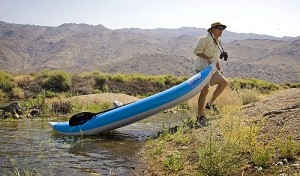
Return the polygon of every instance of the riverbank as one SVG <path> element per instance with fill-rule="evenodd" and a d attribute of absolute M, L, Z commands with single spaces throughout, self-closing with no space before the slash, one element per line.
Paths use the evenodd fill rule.
<path fill-rule="evenodd" d="M 277 175 L 281 174 L 292 175 L 296 175 L 300 173 L 300 131 L 299 127 L 300 117 L 300 88 L 282 90 L 261 98 L 258 102 L 252 103 L 242 106 L 238 104 L 228 103 L 229 98 L 219 97 L 229 104 L 222 105 L 221 114 L 218 115 L 208 112 L 211 119 L 206 127 L 198 129 L 192 129 L 182 126 L 177 132 L 173 134 L 166 132 L 158 138 L 149 140 L 139 152 L 139 156 L 144 162 L 143 167 L 137 168 L 132 175 L 235 175 Z M 227 93 L 227 97 L 235 97 L 228 95 Z"/>

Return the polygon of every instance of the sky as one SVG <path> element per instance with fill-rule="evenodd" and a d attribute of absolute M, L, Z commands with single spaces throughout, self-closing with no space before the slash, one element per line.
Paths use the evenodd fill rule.
<path fill-rule="evenodd" d="M 110 29 L 135 28 L 147 29 L 162 28 L 167 28 L 194 27 L 208 29 L 213 22 L 220 22 L 228 26 L 227 30 L 232 32 L 243 33 L 247 33 L 264 34 L 279 37 L 288 36 L 293 37 L 300 36 L 300 0 L 0 0 L 0 20 L 9 23 L 38 25 L 41 26 L 58 26 L 65 23 L 83 23 L 93 25 L 102 25 Z"/>

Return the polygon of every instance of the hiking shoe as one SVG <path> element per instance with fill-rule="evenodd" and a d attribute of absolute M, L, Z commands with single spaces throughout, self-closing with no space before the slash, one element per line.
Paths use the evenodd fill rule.
<path fill-rule="evenodd" d="M 196 127 L 203 127 L 207 125 L 207 123 L 208 119 L 203 115 L 199 116 L 201 117 L 197 117 L 196 123 Z"/>
<path fill-rule="evenodd" d="M 219 111 L 213 103 L 209 102 L 208 102 L 205 107 L 206 109 L 210 109 L 214 111 L 215 112 L 219 113 Z"/>

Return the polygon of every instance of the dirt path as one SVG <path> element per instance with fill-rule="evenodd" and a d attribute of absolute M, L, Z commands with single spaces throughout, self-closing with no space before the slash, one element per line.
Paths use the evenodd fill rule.
<path fill-rule="evenodd" d="M 268 137 L 270 139 L 279 135 L 283 133 L 286 134 L 291 134 L 295 140 L 300 140 L 300 88 L 296 88 L 294 89 L 288 89 L 280 91 L 268 96 L 260 101 L 253 103 L 244 107 L 244 111 L 247 118 L 253 118 L 258 121 L 264 120 L 262 131 L 263 135 Z"/>

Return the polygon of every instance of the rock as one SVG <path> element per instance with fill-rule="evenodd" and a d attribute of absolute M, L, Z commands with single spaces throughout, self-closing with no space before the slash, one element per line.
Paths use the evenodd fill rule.
<path fill-rule="evenodd" d="M 36 117 L 40 115 L 40 111 L 37 109 L 31 109 L 27 115 L 27 118 L 34 117 Z"/>

